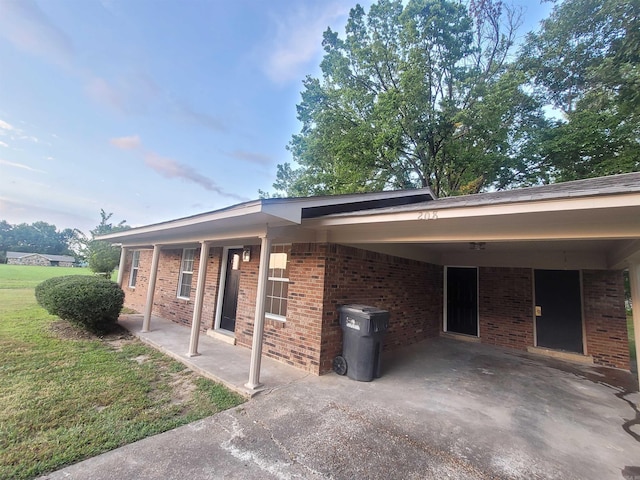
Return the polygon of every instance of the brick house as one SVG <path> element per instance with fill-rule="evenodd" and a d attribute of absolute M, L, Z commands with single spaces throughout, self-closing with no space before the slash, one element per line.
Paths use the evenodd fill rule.
<path fill-rule="evenodd" d="M 6 251 L 7 264 L 19 265 L 52 266 L 72 267 L 75 263 L 75 257 L 64 255 L 43 254 L 37 253 L 14 252 Z"/>
<path fill-rule="evenodd" d="M 428 189 L 320 197 L 258 200 L 203 214 L 101 236 L 122 246 L 119 281 L 126 293 L 126 305 L 144 313 L 142 330 L 150 330 L 152 314 L 192 327 L 189 355 L 196 355 L 201 332 L 253 351 L 248 388 L 259 388 L 260 356 L 265 355 L 317 375 L 330 371 L 334 357 L 342 352 L 342 335 L 337 310 L 340 305 L 354 303 L 372 305 L 390 311 L 390 326 L 384 341 L 385 350 L 397 349 L 430 337 L 445 336 L 630 370 L 622 270 L 629 269 L 633 299 L 640 305 L 640 172 L 515 190 L 436 199 Z M 640 334 L 640 309 L 635 309 L 634 318 L 637 345 Z"/>

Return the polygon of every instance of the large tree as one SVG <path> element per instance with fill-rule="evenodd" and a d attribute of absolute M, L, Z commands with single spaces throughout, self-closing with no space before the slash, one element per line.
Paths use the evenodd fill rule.
<path fill-rule="evenodd" d="M 566 0 L 555 6 L 549 18 L 544 21 L 539 31 L 528 35 L 519 60 L 541 101 L 554 109 L 559 119 L 540 146 L 540 151 L 552 180 L 567 180 L 636 171 L 640 168 L 640 0 Z"/>
<path fill-rule="evenodd" d="M 371 6 L 368 13 L 359 5 L 351 10 L 344 39 L 329 28 L 324 34 L 325 54 L 321 64 L 322 78 L 305 78 L 298 117 L 303 127 L 288 146 L 298 167 L 286 163 L 278 166 L 276 189 L 288 195 L 328 194 L 430 186 L 439 195 L 477 192 L 489 186 L 503 187 L 516 182 L 527 183 L 527 168 L 538 161 L 537 153 L 525 147 L 546 130 L 539 104 L 521 88 L 524 76 L 508 64 L 518 22 L 518 14 L 498 0 L 471 0 L 466 4 L 453 0 L 411 0 L 404 5 L 402 1 L 380 0 Z"/>
<path fill-rule="evenodd" d="M 109 278 L 114 269 L 118 266 L 120 255 L 120 248 L 111 244 L 111 242 L 100 240 L 95 240 L 97 236 L 129 229 L 131 227 L 127 225 L 125 219 L 116 224 L 109 222 L 114 213 L 106 213 L 102 208 L 100 214 L 101 220 L 98 226 L 90 231 L 91 235 L 91 239 L 86 242 L 86 255 L 90 269 L 96 273 L 102 274 Z"/>

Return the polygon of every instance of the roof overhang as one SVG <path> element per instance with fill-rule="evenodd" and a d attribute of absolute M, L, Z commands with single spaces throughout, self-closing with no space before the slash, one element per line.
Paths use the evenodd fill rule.
<path fill-rule="evenodd" d="M 305 218 L 311 218 L 321 215 L 390 207 L 432 201 L 435 197 L 429 188 L 421 189 L 301 198 L 274 198 L 251 201 L 214 211 L 161 223 L 140 227 L 100 236 L 96 238 L 127 246 L 174 245 L 205 241 L 210 242 L 256 238 L 270 231 L 291 227 L 299 226 Z"/>
<path fill-rule="evenodd" d="M 440 264 L 459 265 L 529 266 L 537 268 L 624 268 L 631 261 L 640 261 L 640 172 L 510 191 L 494 192 L 435 200 L 429 189 L 309 198 L 263 199 L 216 211 L 98 237 L 128 247 L 159 245 L 175 246 L 203 242 L 220 245 L 249 244 L 267 233 L 276 241 L 332 243 L 354 245 L 367 249 Z"/>

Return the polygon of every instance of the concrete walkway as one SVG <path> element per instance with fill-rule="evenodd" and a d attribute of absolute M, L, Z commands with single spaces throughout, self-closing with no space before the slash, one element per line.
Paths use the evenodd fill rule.
<path fill-rule="evenodd" d="M 634 379 L 629 373 L 600 367 L 576 365 L 522 353 L 447 339 L 432 339 L 383 357 L 383 376 L 368 384 L 335 375 L 289 377 L 284 381 L 234 409 L 115 450 L 42 477 L 47 480 L 178 479 L 202 480 L 217 479 L 518 479 L 607 480 L 640 479 L 640 399 Z M 247 350 L 229 346 L 224 352 Z M 180 353 L 188 343 L 180 343 Z"/>
<path fill-rule="evenodd" d="M 190 328 L 160 317 L 152 317 L 150 331 L 145 333 L 141 332 L 143 316 L 138 314 L 132 315 L 122 315 L 119 319 L 120 324 L 143 341 L 181 362 L 193 370 L 206 377 L 223 384 L 229 388 L 247 397 L 255 396 L 259 391 L 247 389 L 244 385 L 249 380 L 250 349 L 232 345 L 201 333 L 199 340 L 198 356 L 191 357 L 187 355 L 190 339 Z M 273 360 L 264 356 L 261 361 L 261 371 L 260 380 L 266 390 L 277 388 L 307 376 L 307 373 Z"/>

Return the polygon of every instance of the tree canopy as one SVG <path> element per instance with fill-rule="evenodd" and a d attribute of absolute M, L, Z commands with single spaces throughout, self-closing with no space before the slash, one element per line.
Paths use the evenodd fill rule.
<path fill-rule="evenodd" d="M 108 279 L 113 271 L 118 265 L 120 257 L 120 248 L 112 245 L 109 241 L 96 240 L 97 236 L 124 230 L 132 228 L 126 224 L 126 220 L 123 220 L 116 224 L 110 223 L 113 213 L 107 213 L 102 209 L 100 210 L 101 220 L 98 226 L 90 231 L 91 239 L 86 242 L 86 255 L 89 264 L 89 268 L 96 273 L 104 274 Z"/>
<path fill-rule="evenodd" d="M 72 255 L 77 256 L 78 252 L 75 248 L 80 237 L 82 237 L 82 232 L 76 229 L 72 229 L 68 228 L 61 231 L 57 230 L 56 226 L 42 221 L 38 221 L 31 224 L 23 223 L 15 225 L 11 225 L 6 220 L 0 220 L 0 252 L 3 256 L 8 251 L 48 254 L 61 255 Z"/>
<path fill-rule="evenodd" d="M 640 47 L 637 0 L 566 0 L 557 4 L 538 32 L 528 34 L 519 54 L 514 50 L 520 12 L 499 0 L 408 0 L 379 0 L 366 12 L 359 4 L 351 10 L 343 37 L 328 28 L 323 37 L 324 54 L 320 78 L 306 77 L 297 111 L 302 127 L 288 145 L 295 163 L 282 163 L 277 167 L 276 195 L 302 196 L 430 186 L 438 196 L 442 196 L 638 170 L 640 81 L 638 63 Z M 547 114 L 551 108 L 556 117 Z"/>
<path fill-rule="evenodd" d="M 546 168 L 555 180 L 568 180 L 640 170 L 640 0 L 567 0 L 555 6 L 549 18 L 544 21 L 540 31 L 529 34 L 520 57 L 520 62 L 532 83 L 539 99 L 560 112 L 560 118 L 548 132 L 546 142 L 540 145 Z"/>

